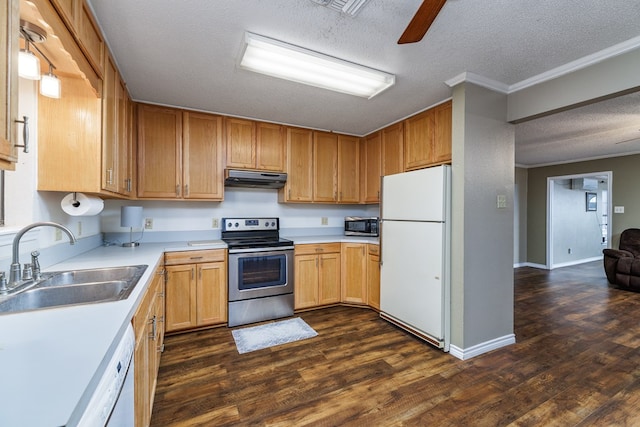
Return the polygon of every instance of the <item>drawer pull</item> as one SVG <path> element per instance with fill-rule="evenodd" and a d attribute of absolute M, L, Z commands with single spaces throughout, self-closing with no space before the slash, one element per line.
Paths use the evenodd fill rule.
<path fill-rule="evenodd" d="M 190 257 L 191 260 L 196 260 L 203 259 L 203 256 L 199 256 L 195 257 Z"/>

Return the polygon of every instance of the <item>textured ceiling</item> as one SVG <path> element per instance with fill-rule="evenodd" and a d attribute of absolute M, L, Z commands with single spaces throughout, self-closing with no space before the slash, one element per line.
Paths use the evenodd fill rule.
<path fill-rule="evenodd" d="M 620 0 L 449 0 L 421 43 L 397 45 L 397 41 L 422 0 L 373 0 L 353 18 L 306 0 L 89 0 L 134 100 L 182 107 L 359 135 L 367 134 L 450 97 L 450 90 L 443 82 L 466 71 L 511 85 L 640 35 L 640 2 Z M 284 81 L 240 69 L 238 63 L 245 30 L 395 74 L 398 80 L 394 87 L 369 100 Z M 536 126 L 534 122 L 517 125 L 516 163 L 528 165 L 605 155 L 588 151 L 586 143 L 570 151 L 568 143 L 554 144 L 546 139 L 569 131 L 556 123 L 553 116 L 544 119 L 545 125 Z M 573 122 L 571 129 L 580 132 L 585 119 L 571 119 L 571 111 L 560 116 Z M 631 97 L 633 105 L 625 105 L 626 113 L 634 109 L 638 120 L 638 98 Z M 617 144 L 617 148 L 637 148 L 637 144 Z M 546 144 L 541 156 L 536 150 L 536 144 Z M 608 121 L 618 114 L 599 115 Z M 550 150 L 552 146 L 560 150 L 557 158 Z"/>

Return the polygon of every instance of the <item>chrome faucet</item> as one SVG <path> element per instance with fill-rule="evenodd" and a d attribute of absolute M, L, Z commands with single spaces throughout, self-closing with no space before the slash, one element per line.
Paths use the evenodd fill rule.
<path fill-rule="evenodd" d="M 58 228 L 68 235 L 71 245 L 75 244 L 77 240 L 70 230 L 62 225 L 54 222 L 36 222 L 25 227 L 19 231 L 13 239 L 12 252 L 12 263 L 10 269 L 10 277 L 8 286 L 11 288 L 16 286 L 21 282 L 19 255 L 19 244 L 22 237 L 25 233 L 34 228 L 44 226 L 49 226 Z"/>

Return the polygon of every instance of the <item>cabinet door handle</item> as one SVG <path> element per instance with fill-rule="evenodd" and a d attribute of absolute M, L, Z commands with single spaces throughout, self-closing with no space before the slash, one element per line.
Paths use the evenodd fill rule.
<path fill-rule="evenodd" d="M 191 268 L 191 280 L 194 280 L 195 276 L 195 268 Z"/>
<path fill-rule="evenodd" d="M 155 314 L 150 321 L 150 322 L 152 325 L 152 331 L 148 338 L 150 338 L 155 341 L 156 340 L 157 326 L 157 317 Z"/>
<path fill-rule="evenodd" d="M 202 277 L 202 267 L 200 267 L 199 270 L 198 275 L 198 277 L 201 281 Z"/>
<path fill-rule="evenodd" d="M 189 195 L 189 185 L 187 185 L 189 184 L 185 185 L 185 188 L 184 195 L 187 196 Z"/>
<path fill-rule="evenodd" d="M 29 120 L 28 116 L 23 116 L 23 120 L 15 120 L 16 123 L 21 123 L 24 125 L 23 128 L 23 145 L 13 145 L 18 148 L 23 148 L 23 153 L 28 153 L 29 151 L 29 124 L 28 120 Z"/>
<path fill-rule="evenodd" d="M 178 183 L 176 186 L 176 196 L 179 197 L 180 195 L 180 186 Z"/>

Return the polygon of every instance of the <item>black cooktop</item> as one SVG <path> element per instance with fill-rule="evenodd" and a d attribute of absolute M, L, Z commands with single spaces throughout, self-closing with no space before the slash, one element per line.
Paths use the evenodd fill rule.
<path fill-rule="evenodd" d="M 265 248 L 272 247 L 293 246 L 293 241 L 279 237 L 279 218 L 252 217 L 254 218 L 223 218 L 223 225 L 221 235 L 222 240 L 226 243 L 230 249 L 249 248 Z"/>

